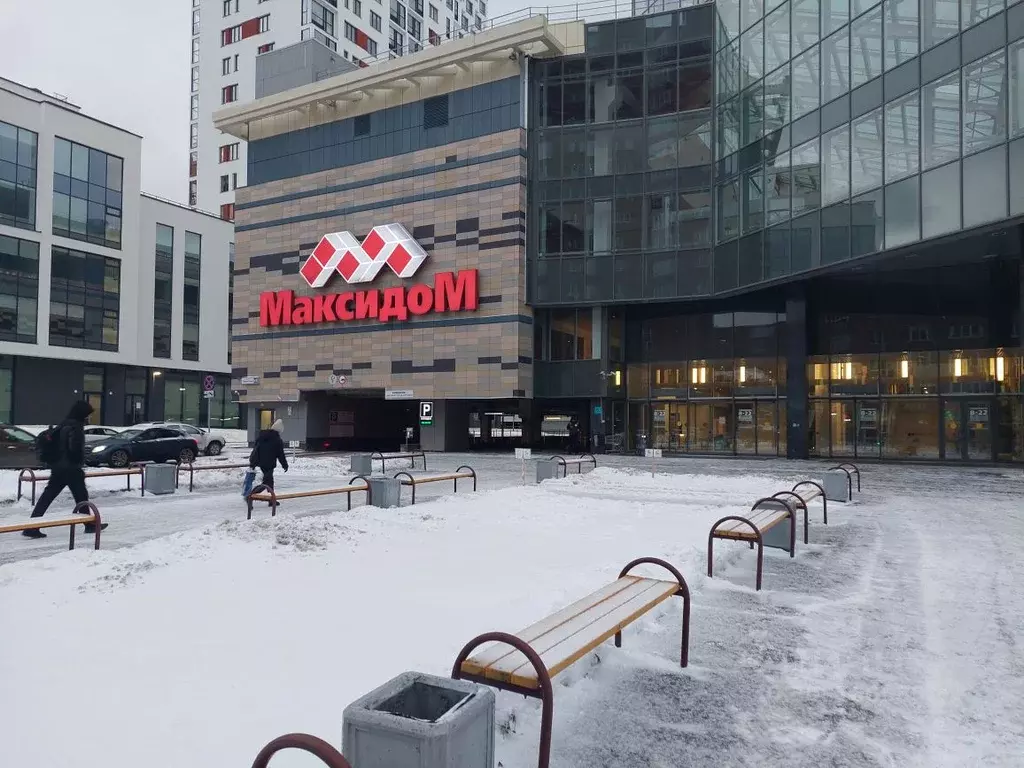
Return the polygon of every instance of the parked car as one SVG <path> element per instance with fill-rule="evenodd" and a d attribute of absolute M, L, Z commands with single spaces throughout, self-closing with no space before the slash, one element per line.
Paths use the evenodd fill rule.
<path fill-rule="evenodd" d="M 176 430 L 162 426 L 142 429 L 136 428 L 126 430 L 113 437 L 88 445 L 86 453 L 86 463 L 93 466 L 106 465 L 117 468 L 125 467 L 133 462 L 164 462 L 173 461 L 183 463 L 191 463 L 199 453 L 198 442 Z"/>
<path fill-rule="evenodd" d="M 85 439 L 87 443 L 93 442 L 110 437 L 115 437 L 120 434 L 118 430 L 110 427 L 90 425 L 86 425 L 84 429 Z"/>
<path fill-rule="evenodd" d="M 135 425 L 135 428 L 142 428 L 159 426 L 177 430 L 187 436 L 195 439 L 201 452 L 206 455 L 215 456 L 222 452 L 227 442 L 224 435 L 189 424 L 178 422 L 158 421 Z"/>
<path fill-rule="evenodd" d="M 29 467 L 34 468 L 41 465 L 35 450 L 35 437 L 24 429 L 12 425 L 0 424 L 0 468 L 11 469 L 19 469 Z"/>

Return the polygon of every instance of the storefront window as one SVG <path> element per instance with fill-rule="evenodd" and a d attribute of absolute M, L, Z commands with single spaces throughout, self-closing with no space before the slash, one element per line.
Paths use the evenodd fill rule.
<path fill-rule="evenodd" d="M 746 402 L 740 401 L 735 404 L 736 442 L 736 453 L 741 454 L 753 454 L 757 453 L 758 431 L 758 424 L 755 419 L 755 412 L 754 401 Z"/>
<path fill-rule="evenodd" d="M 673 363 L 661 363 L 653 364 L 650 377 L 651 397 L 685 397 L 687 389 L 686 374 L 686 365 L 685 361 Z"/>
<path fill-rule="evenodd" d="M 809 358 L 807 365 L 808 388 L 810 397 L 827 397 L 828 393 L 830 366 L 828 356 L 817 356 Z"/>
<path fill-rule="evenodd" d="M 627 366 L 627 396 L 631 399 L 641 398 L 646 399 L 650 394 L 650 384 L 649 369 L 647 364 L 631 364 Z"/>
<path fill-rule="evenodd" d="M 898 354 L 892 353 L 882 354 L 879 359 L 879 379 L 881 394 L 886 395 L 935 395 L 938 391 L 938 377 L 939 367 L 938 354 L 934 352 L 908 352 Z"/>
<path fill-rule="evenodd" d="M 831 393 L 836 394 L 876 394 L 878 385 L 877 372 L 877 357 L 873 355 L 845 355 L 841 356 L 832 356 L 830 365 Z"/>
<path fill-rule="evenodd" d="M 856 456 L 856 415 L 855 404 L 853 400 L 832 400 L 830 409 L 831 456 Z"/>
<path fill-rule="evenodd" d="M 755 358 L 745 359 L 741 358 L 738 362 L 735 380 L 735 388 L 737 396 L 758 395 L 764 396 L 766 395 L 775 396 L 777 383 L 776 370 L 777 358 Z"/>
<path fill-rule="evenodd" d="M 886 399 L 881 401 L 880 435 L 881 447 L 882 458 L 902 458 L 939 459 L 939 402 L 935 399 Z"/>
<path fill-rule="evenodd" d="M 996 461 L 1024 462 L 1024 398 L 1018 397 L 1003 397 L 998 400 L 998 423 L 994 434 Z"/>
<path fill-rule="evenodd" d="M 830 415 L 829 402 L 825 400 L 810 401 L 808 412 L 809 416 L 808 433 L 808 453 L 812 456 L 828 457 L 830 453 Z"/>
<path fill-rule="evenodd" d="M 996 392 L 998 361 L 997 350 L 968 350 L 942 353 L 940 366 L 941 392 L 955 394 L 971 394 Z M 1001 369 L 1004 379 L 1006 375 L 1006 364 L 1005 358 Z"/>

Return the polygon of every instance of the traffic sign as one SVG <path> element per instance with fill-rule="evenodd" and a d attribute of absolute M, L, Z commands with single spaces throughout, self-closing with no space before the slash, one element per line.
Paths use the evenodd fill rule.
<path fill-rule="evenodd" d="M 204 377 L 203 386 L 204 392 L 212 392 L 215 388 L 215 376 L 208 374 Z"/>
<path fill-rule="evenodd" d="M 204 391 L 203 396 L 206 399 L 213 399 L 215 395 L 216 394 L 212 391 Z"/>
<path fill-rule="evenodd" d="M 420 401 L 420 421 L 421 425 L 427 425 L 432 424 L 433 418 L 433 401 Z"/>

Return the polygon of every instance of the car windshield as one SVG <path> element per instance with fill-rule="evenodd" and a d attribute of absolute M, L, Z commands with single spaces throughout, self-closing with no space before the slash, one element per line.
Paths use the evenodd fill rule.
<path fill-rule="evenodd" d="M 24 430 L 13 426 L 3 427 L 3 431 L 7 433 L 8 437 L 14 442 L 33 443 L 35 439 L 31 434 Z"/>
<path fill-rule="evenodd" d="M 122 431 L 118 436 L 125 439 L 132 439 L 143 433 L 143 430 L 139 429 L 130 429 Z"/>

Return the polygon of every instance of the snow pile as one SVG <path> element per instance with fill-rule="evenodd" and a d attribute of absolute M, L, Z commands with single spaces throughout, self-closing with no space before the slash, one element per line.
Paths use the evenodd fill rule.
<path fill-rule="evenodd" d="M 350 701 L 404 670 L 446 675 L 464 642 L 486 630 L 518 631 L 615 579 L 621 566 L 637 556 L 662 557 L 682 570 L 693 593 L 691 668 L 677 668 L 681 600 L 671 599 L 625 630 L 622 651 L 606 644 L 556 678 L 553 768 L 650 766 L 1016 766 L 1024 749 L 1019 703 L 1024 697 L 1019 638 L 1024 636 L 1024 561 L 1016 555 L 1024 539 L 1021 478 L 993 481 L 948 469 L 940 482 L 928 470 L 878 469 L 867 475 L 857 505 L 830 505 L 830 526 L 811 521 L 811 545 L 798 544 L 798 558 L 767 551 L 764 592 L 753 592 L 753 554 L 744 544 L 718 543 L 714 581 L 705 577 L 707 532 L 715 519 L 747 511 L 754 500 L 808 476 L 806 466 L 762 463 L 665 462 L 676 474 L 651 474 L 640 462 L 520 487 L 519 466 L 473 457 L 490 490 L 452 494 L 447 483 L 435 500 L 393 510 L 359 507 L 349 513 L 329 496 L 246 522 L 236 488 L 145 500 L 118 497 L 111 503 L 109 539 L 139 530 L 152 538 L 98 553 L 85 549 L 0 565 L 0 754 L 0 766 L 114 768 L 248 765 L 263 743 L 287 731 L 307 731 L 339 744 L 342 710 Z M 534 701 L 503 693 L 498 697 L 498 756 L 504 768 L 535 766 L 539 707 Z M 347 459 L 298 459 L 286 482 L 313 484 L 348 473 Z M 464 462 L 455 456 L 431 458 L 431 471 Z M 313 763 L 283 754 L 274 767 Z M 0 555 L 31 542 L 0 542 Z M 190 528 L 152 539 L 173 524 Z M 972 494 L 969 507 L 955 492 Z"/>

